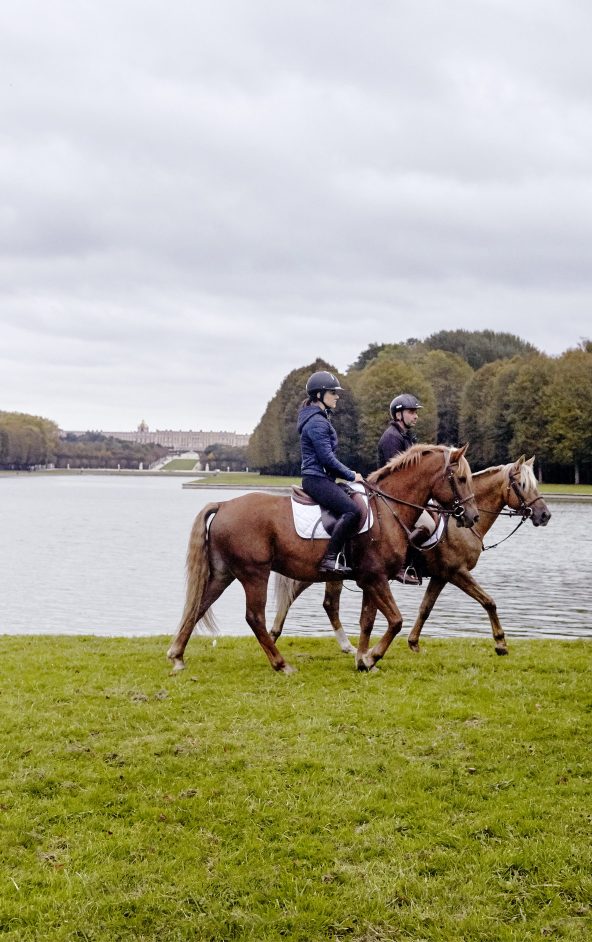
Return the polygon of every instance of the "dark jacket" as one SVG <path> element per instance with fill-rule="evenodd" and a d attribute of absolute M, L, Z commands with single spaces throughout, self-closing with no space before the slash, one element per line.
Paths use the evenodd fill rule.
<path fill-rule="evenodd" d="M 355 473 L 339 461 L 335 455 L 338 439 L 336 432 L 331 423 L 327 414 L 316 405 L 308 405 L 301 408 L 298 415 L 297 427 L 300 437 L 302 457 L 301 474 L 305 475 L 326 476 L 333 480 L 337 477 L 350 481 L 355 480 Z"/>
<path fill-rule="evenodd" d="M 383 467 L 390 459 L 407 450 L 417 441 L 411 431 L 406 429 L 399 423 L 392 421 L 386 429 L 380 439 L 378 445 L 378 468 Z"/>

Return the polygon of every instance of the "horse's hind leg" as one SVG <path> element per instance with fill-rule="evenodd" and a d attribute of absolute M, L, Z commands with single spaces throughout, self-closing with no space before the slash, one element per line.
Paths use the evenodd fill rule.
<path fill-rule="evenodd" d="M 312 583 L 308 582 L 298 582 L 282 575 L 277 574 L 276 579 L 276 595 L 278 606 L 273 626 L 269 633 L 274 642 L 278 639 L 281 634 L 290 608 L 293 603 L 305 589 L 309 587 Z"/>
<path fill-rule="evenodd" d="M 495 643 L 495 650 L 498 655 L 507 655 L 508 651 L 504 631 L 498 617 L 496 604 L 492 597 L 488 595 L 470 574 L 468 571 L 460 570 L 450 578 L 450 582 L 455 585 L 478 602 L 486 611 L 490 621 L 493 636 Z"/>
<path fill-rule="evenodd" d="M 173 671 L 177 672 L 185 668 L 184 651 L 195 626 L 204 616 L 229 585 L 234 581 L 235 577 L 227 570 L 212 571 L 210 575 L 200 603 L 197 613 L 191 613 L 186 614 L 166 655 L 173 663 Z M 211 618 L 211 624 L 215 624 Z"/>
<path fill-rule="evenodd" d="M 447 581 L 438 577 L 432 576 L 423 597 L 417 617 L 412 629 L 409 634 L 408 639 L 408 644 L 411 650 L 418 654 L 420 649 L 419 642 L 419 637 L 423 627 Z"/>
<path fill-rule="evenodd" d="M 286 662 L 276 646 L 273 639 L 266 629 L 265 613 L 268 579 L 269 573 L 267 572 L 264 577 L 251 575 L 248 579 L 241 579 L 246 594 L 246 619 L 256 637 L 268 658 L 273 669 L 285 673 L 294 673 L 295 669 Z"/>
<path fill-rule="evenodd" d="M 355 654 L 356 650 L 349 640 L 344 629 L 339 617 L 340 599 L 343 587 L 343 582 L 335 582 L 326 582 L 323 606 L 328 616 L 335 633 L 336 639 L 342 652 L 348 654 Z"/>

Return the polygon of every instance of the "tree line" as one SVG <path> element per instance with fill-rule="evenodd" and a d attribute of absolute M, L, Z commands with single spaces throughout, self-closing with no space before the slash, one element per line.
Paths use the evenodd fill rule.
<path fill-rule="evenodd" d="M 339 436 L 339 455 L 345 463 L 367 474 L 376 464 L 376 444 L 390 418 L 388 410 L 391 399 L 400 392 L 414 393 L 424 405 L 415 431 L 419 441 L 447 444 L 470 443 L 469 459 L 474 470 L 511 461 L 523 454 L 536 456 L 539 481 L 592 483 L 592 341 L 588 340 L 556 357 L 548 356 L 513 334 L 490 331 L 440 331 L 421 341 L 414 338 L 394 344 L 370 344 L 340 378 L 344 387 L 333 421 Z M 249 466 L 266 473 L 298 475 L 300 468 L 299 438 L 296 429 L 296 414 L 303 399 L 306 380 L 313 371 L 325 368 L 335 373 L 335 367 L 323 359 L 290 371 L 267 406 L 252 436 L 247 450 Z"/>
<path fill-rule="evenodd" d="M 97 432 L 88 432 L 81 436 L 71 434 L 61 437 L 56 423 L 48 419 L 23 413 L 0 412 L 0 469 L 23 470 L 51 465 L 60 468 L 118 468 L 129 469 L 148 466 L 168 454 L 168 449 L 156 444 L 138 444 L 109 437 Z"/>

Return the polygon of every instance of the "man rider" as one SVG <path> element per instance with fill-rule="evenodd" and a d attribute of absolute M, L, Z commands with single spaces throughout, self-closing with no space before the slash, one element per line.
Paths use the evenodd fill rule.
<path fill-rule="evenodd" d="M 410 394 L 404 393 L 395 397 L 390 404 L 391 421 L 382 435 L 378 444 L 378 468 L 382 467 L 393 457 L 409 449 L 416 441 L 413 431 L 418 420 L 418 411 L 422 406 L 416 397 Z"/>
<path fill-rule="evenodd" d="M 409 449 L 417 441 L 413 431 L 418 420 L 418 410 L 423 407 L 413 394 L 403 393 L 395 396 L 390 405 L 391 421 L 382 435 L 378 444 L 378 467 L 382 467 L 391 459 Z M 405 584 L 419 584 L 419 578 L 410 571 L 410 567 L 406 562 L 395 578 Z M 435 530 L 435 523 L 427 511 L 423 511 L 416 523 L 416 527 L 425 527 L 427 537 Z"/>

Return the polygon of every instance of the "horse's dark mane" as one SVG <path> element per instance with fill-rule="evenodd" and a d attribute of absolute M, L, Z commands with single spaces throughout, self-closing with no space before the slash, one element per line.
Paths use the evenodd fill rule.
<path fill-rule="evenodd" d="M 374 484 L 378 483 L 393 472 L 419 463 L 421 456 L 426 453 L 435 452 L 444 454 L 450 450 L 447 446 L 418 443 L 402 453 L 389 460 L 386 465 L 376 471 L 371 473 L 368 477 L 368 481 Z"/>

